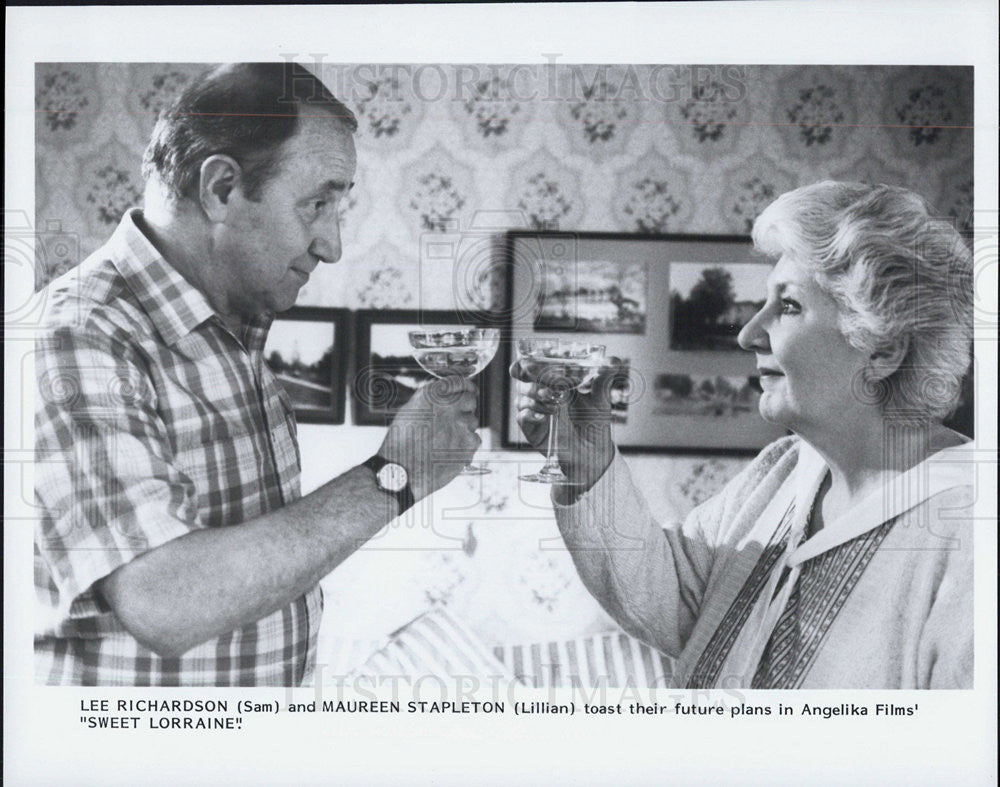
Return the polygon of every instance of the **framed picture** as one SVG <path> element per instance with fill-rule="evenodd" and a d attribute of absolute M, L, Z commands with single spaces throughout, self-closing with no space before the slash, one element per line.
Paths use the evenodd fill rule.
<path fill-rule="evenodd" d="M 401 407 L 406 404 L 419 387 L 434 379 L 433 375 L 422 368 L 415 359 L 408 335 L 412 330 L 456 327 L 473 328 L 467 317 L 455 311 L 443 310 L 359 310 L 355 313 L 356 345 L 356 370 L 352 387 L 353 405 L 353 420 L 356 425 L 386 425 Z M 480 379 L 478 412 L 481 426 L 485 425 L 487 416 L 487 385 Z"/>
<path fill-rule="evenodd" d="M 769 263 L 754 254 L 750 240 L 745 236 L 673 235 L 537 231 L 511 231 L 506 236 L 506 263 L 509 276 L 506 303 L 511 337 L 549 337 L 603 344 L 607 355 L 621 360 L 621 374 L 609 381 L 615 439 L 620 448 L 653 451 L 753 453 L 786 432 L 760 418 L 757 405 L 760 393 L 754 354 L 738 349 L 737 334 L 764 302 Z M 505 447 L 526 446 L 516 421 L 515 395 L 517 383 L 505 377 L 502 442 Z M 514 342 L 507 342 L 505 363 L 512 363 Z"/>
<path fill-rule="evenodd" d="M 349 316 L 348 310 L 312 307 L 296 307 L 275 316 L 265 346 L 264 357 L 270 368 L 291 399 L 297 420 L 308 423 L 343 424 L 345 416 L 346 369 Z"/>

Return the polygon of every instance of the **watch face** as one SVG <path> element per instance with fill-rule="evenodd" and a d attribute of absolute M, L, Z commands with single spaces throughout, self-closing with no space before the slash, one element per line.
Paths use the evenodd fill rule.
<path fill-rule="evenodd" d="M 393 463 L 386 463 L 378 472 L 377 476 L 379 484 L 383 489 L 393 492 L 398 492 L 405 488 L 408 482 L 408 475 L 406 470 L 400 465 Z"/>

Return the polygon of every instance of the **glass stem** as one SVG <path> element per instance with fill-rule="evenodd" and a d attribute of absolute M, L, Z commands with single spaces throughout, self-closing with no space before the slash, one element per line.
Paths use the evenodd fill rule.
<path fill-rule="evenodd" d="M 556 437 L 558 414 L 554 413 L 549 416 L 550 423 L 548 436 L 547 455 L 544 471 L 551 472 L 559 471 L 559 467 L 555 452 L 555 448 L 557 444 Z"/>

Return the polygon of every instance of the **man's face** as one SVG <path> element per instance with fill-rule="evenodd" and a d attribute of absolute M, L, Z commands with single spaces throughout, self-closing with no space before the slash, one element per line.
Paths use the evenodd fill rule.
<path fill-rule="evenodd" d="M 297 133 L 283 144 L 279 153 L 278 171 L 260 188 L 257 201 L 248 200 L 241 187 L 232 191 L 226 220 L 215 231 L 214 261 L 227 305 L 226 312 L 246 318 L 268 311 L 281 312 L 292 307 L 302 286 L 319 262 L 335 263 L 341 256 L 339 203 L 352 184 L 356 167 L 355 147 L 351 134 L 331 116 L 311 112 L 311 117 L 302 118 Z"/>

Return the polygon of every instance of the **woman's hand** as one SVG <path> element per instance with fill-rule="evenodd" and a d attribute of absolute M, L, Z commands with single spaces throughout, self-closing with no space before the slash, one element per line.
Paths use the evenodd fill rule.
<path fill-rule="evenodd" d="M 588 489 L 599 479 L 613 459 L 615 446 L 612 439 L 610 391 L 613 383 L 622 373 L 621 361 L 616 358 L 608 358 L 596 379 L 586 391 L 579 390 L 571 391 L 565 401 L 556 404 L 552 392 L 529 375 L 525 366 L 518 360 L 510 368 L 510 375 L 519 382 L 518 410 L 517 419 L 523 433 L 532 446 L 544 453 L 547 447 L 550 419 L 553 413 L 557 418 L 555 451 L 561 467 L 571 481 L 581 486 L 581 491 Z"/>

